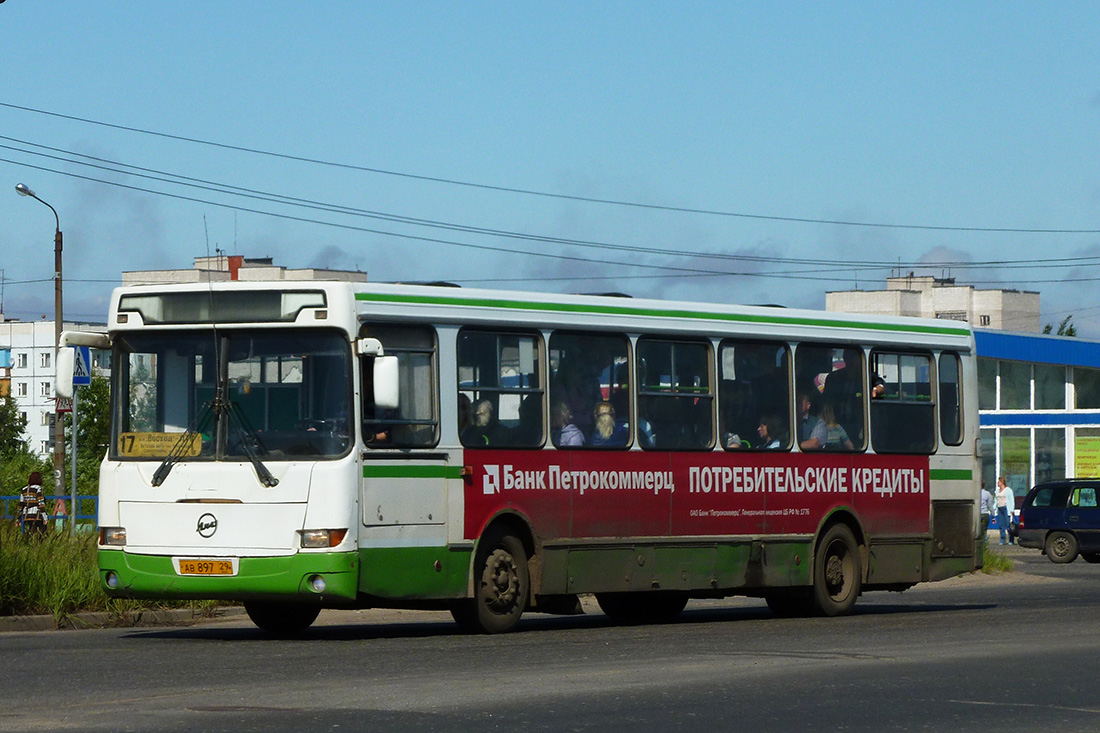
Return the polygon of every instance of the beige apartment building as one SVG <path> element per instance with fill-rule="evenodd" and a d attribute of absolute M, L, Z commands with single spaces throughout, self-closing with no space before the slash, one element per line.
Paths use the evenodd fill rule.
<path fill-rule="evenodd" d="M 954 278 L 941 278 L 911 275 L 887 278 L 885 290 L 856 290 L 826 292 L 826 311 L 934 318 L 966 321 L 974 327 L 1021 332 L 1039 333 L 1040 329 L 1039 292 L 993 289 L 978 289 L 973 286 L 955 284 Z"/>

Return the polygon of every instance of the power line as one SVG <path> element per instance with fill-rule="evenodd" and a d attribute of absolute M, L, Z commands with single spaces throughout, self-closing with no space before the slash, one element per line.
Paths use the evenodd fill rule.
<path fill-rule="evenodd" d="M 282 219 L 428 243 L 449 245 L 485 251 L 553 259 L 605 266 L 628 267 L 662 271 L 661 277 L 672 277 L 677 275 L 762 277 L 831 282 L 850 282 L 850 277 L 824 277 L 810 273 L 773 272 L 769 273 L 719 271 L 677 266 L 602 260 L 554 253 L 512 249 L 388 231 L 268 211 L 144 188 L 26 163 L 0 158 L 0 162 L 5 162 L 47 172 L 134 191 Z M 1100 277 L 1050 280 L 1027 280 L 1028 284 L 1055 282 L 1094 282 Z M 942 263 L 915 264 L 914 267 L 942 267 Z M 861 270 L 874 270 L 864 260 L 859 263 Z M 835 267 L 830 271 L 847 271 L 848 267 Z M 802 260 L 797 262 L 808 264 L 821 261 Z M 619 274 L 616 278 L 627 279 L 632 276 Z M 660 251 L 661 255 L 684 254 Z M 984 281 L 991 283 L 1001 283 L 1013 281 Z M 781 258 L 762 258 L 774 262 Z M 529 281 L 544 279 L 536 277 L 525 279 Z M 616 245 L 605 245 L 611 248 L 620 247 Z"/>
<path fill-rule="evenodd" d="M 982 233 L 1059 234 L 1098 234 L 1100 229 L 988 227 L 869 222 L 758 214 L 656 204 L 592 197 L 522 188 L 487 184 L 411 173 L 295 155 L 224 143 L 112 123 L 8 103 L 0 102 L 2 107 L 129 132 L 251 154 L 318 165 L 422 181 L 505 193 L 649 210 L 732 218 L 781 222 L 871 228 Z"/>
<path fill-rule="evenodd" d="M 698 268 L 630 262 L 609 261 L 554 253 L 512 249 L 388 231 L 268 211 L 149 189 L 26 163 L 0 158 L 0 162 L 5 162 L 47 172 L 134 191 L 282 219 L 411 240 L 426 243 L 449 245 L 485 251 L 553 259 L 596 265 L 660 270 L 664 277 L 672 277 L 674 273 L 684 273 L 693 275 L 763 277 L 832 282 L 850 282 L 850 277 L 829 278 L 806 273 L 778 272 L 773 273 L 739 272 L 705 270 Z M 1078 278 L 1074 279 L 1040 280 L 1027 280 L 1028 283 L 1063 282 L 1093 282 L 1100 278 Z M 847 271 L 847 267 L 835 267 L 830 271 Z M 866 267 L 866 262 L 860 262 L 861 269 L 875 269 Z M 930 267 L 940 267 L 939 262 L 923 266 Z M 777 262 L 780 258 L 764 258 Z M 661 251 L 662 254 L 682 254 Z M 536 277 L 528 280 L 540 280 L 544 278 Z M 631 276 L 617 275 L 624 279 Z M 605 245 L 612 248 L 617 245 Z"/>
<path fill-rule="evenodd" d="M 899 267 L 906 269 L 948 268 L 953 269 L 986 268 L 994 266 L 1007 269 L 1024 268 L 1030 269 L 1092 265 L 1100 264 L 1100 256 L 1019 260 L 993 260 L 973 262 L 955 261 L 932 263 L 860 260 L 850 261 L 707 252 L 616 244 L 590 240 L 582 240 L 445 222 L 369 210 L 279 194 L 147 168 L 0 135 L 0 139 L 96 162 L 92 163 L 5 145 L 0 148 L 24 154 L 164 183 L 267 202 L 404 224 L 498 237 L 655 255 L 749 262 L 779 263 L 808 266 L 830 266 L 832 271 L 842 271 L 853 267 L 861 270 Z M 154 190 L 137 187 L 129 187 L 142 192 L 172 196 Z M 271 213 L 245 209 L 237 209 L 275 216 Z M 92 181 L 117 185 L 100 179 L 87 178 Z M 391 236 L 401 237 L 406 235 L 390 232 Z M 205 202 L 217 206 L 225 206 L 216 202 Z M 71 175 L 60 171 L 52 171 L 64 175 Z"/>

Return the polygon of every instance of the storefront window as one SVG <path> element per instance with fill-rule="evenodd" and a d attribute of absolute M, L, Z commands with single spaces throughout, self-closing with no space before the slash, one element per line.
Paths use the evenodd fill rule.
<path fill-rule="evenodd" d="M 1075 391 L 1075 408 L 1080 409 L 1095 409 L 1100 408 L 1100 369 L 1080 367 L 1074 367 L 1073 372 Z"/>
<path fill-rule="evenodd" d="M 1000 361 L 1000 409 L 1007 410 L 1030 409 L 1030 402 L 1031 364 L 1026 362 L 1006 361 Z"/>
<path fill-rule="evenodd" d="M 982 478 L 987 489 L 992 493 L 996 485 L 997 473 L 996 428 L 982 428 L 979 432 L 982 456 Z"/>
<path fill-rule="evenodd" d="M 1000 434 L 1000 474 L 1005 476 L 1008 484 L 1016 496 L 1023 496 L 1030 487 L 1031 449 L 1030 429 L 1001 429 Z"/>
<path fill-rule="evenodd" d="M 1074 476 L 1080 478 L 1096 477 L 1100 475 L 1100 428 L 1077 428 L 1074 432 L 1074 453 L 1075 459 Z"/>
<path fill-rule="evenodd" d="M 997 360 L 979 357 L 977 360 L 978 372 L 979 404 L 979 410 L 993 410 L 997 408 L 996 396 Z"/>
<path fill-rule="evenodd" d="M 1035 392 L 1035 409 L 1065 409 L 1065 384 L 1066 370 L 1065 366 L 1042 364 L 1034 364 Z"/>
<path fill-rule="evenodd" d="M 1035 428 L 1035 483 L 1065 478 L 1065 452 L 1066 448 L 1064 428 Z"/>

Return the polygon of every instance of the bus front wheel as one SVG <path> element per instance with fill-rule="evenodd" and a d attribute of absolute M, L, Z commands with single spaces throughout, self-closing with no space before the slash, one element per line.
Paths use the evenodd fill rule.
<path fill-rule="evenodd" d="M 496 530 L 486 534 L 479 543 L 474 570 L 474 598 L 456 602 L 451 607 L 452 615 L 463 629 L 488 633 L 504 633 L 515 627 L 527 606 L 530 585 L 527 555 L 522 541 L 507 532 Z"/>
<path fill-rule="evenodd" d="M 244 606 L 249 617 L 256 626 L 269 633 L 280 635 L 288 635 L 302 632 L 312 624 L 319 614 L 320 607 L 312 604 L 268 602 L 260 602 L 245 602 Z"/>
<path fill-rule="evenodd" d="M 861 591 L 861 564 L 857 542 L 850 528 L 843 524 L 835 524 L 827 530 L 820 542 L 814 565 L 813 598 L 814 611 L 826 616 L 836 616 L 848 613 L 854 605 Z"/>

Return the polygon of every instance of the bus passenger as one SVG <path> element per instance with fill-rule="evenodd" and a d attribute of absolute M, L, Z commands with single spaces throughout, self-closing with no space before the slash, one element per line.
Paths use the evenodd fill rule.
<path fill-rule="evenodd" d="M 533 447 L 541 445 L 543 441 L 543 421 L 542 398 L 540 394 L 529 394 L 523 398 L 518 410 L 519 423 L 512 431 L 512 445 L 519 447 Z"/>
<path fill-rule="evenodd" d="M 614 447 L 621 447 L 626 445 L 628 437 L 628 427 L 624 421 L 617 421 L 614 406 L 608 401 L 602 401 L 596 404 L 594 412 L 595 426 L 590 442 L 591 446 Z"/>
<path fill-rule="evenodd" d="M 580 429 L 573 423 L 573 417 L 569 408 L 564 402 L 559 402 L 554 405 L 552 412 L 552 436 L 555 446 L 562 447 L 575 447 L 584 445 L 584 436 Z"/>
<path fill-rule="evenodd" d="M 828 434 L 826 426 L 823 420 L 812 413 L 815 400 L 809 391 L 804 391 L 800 397 L 801 411 L 799 437 L 800 441 L 799 445 L 802 450 L 817 450 L 822 448 L 825 444 Z"/>
<path fill-rule="evenodd" d="M 782 426 L 782 421 L 777 417 L 773 415 L 765 415 L 760 418 L 760 423 L 757 430 L 760 440 L 757 447 L 763 449 L 767 449 L 771 450 L 784 448 L 785 432 Z"/>
<path fill-rule="evenodd" d="M 843 427 L 837 421 L 834 409 L 831 404 L 827 403 L 822 407 L 821 420 L 825 425 L 827 436 L 823 446 L 828 450 L 846 450 L 850 451 L 854 450 L 854 445 Z"/>
<path fill-rule="evenodd" d="M 462 443 L 467 446 L 478 447 L 507 444 L 508 440 L 502 435 L 501 428 L 495 416 L 495 409 L 491 401 L 486 398 L 477 402 L 474 408 L 472 424 L 463 431 L 461 435 Z"/>
<path fill-rule="evenodd" d="M 884 379 L 880 376 L 878 374 L 872 373 L 871 378 L 871 383 L 870 394 L 872 399 L 880 399 L 885 395 L 886 389 L 886 384 Z"/>

